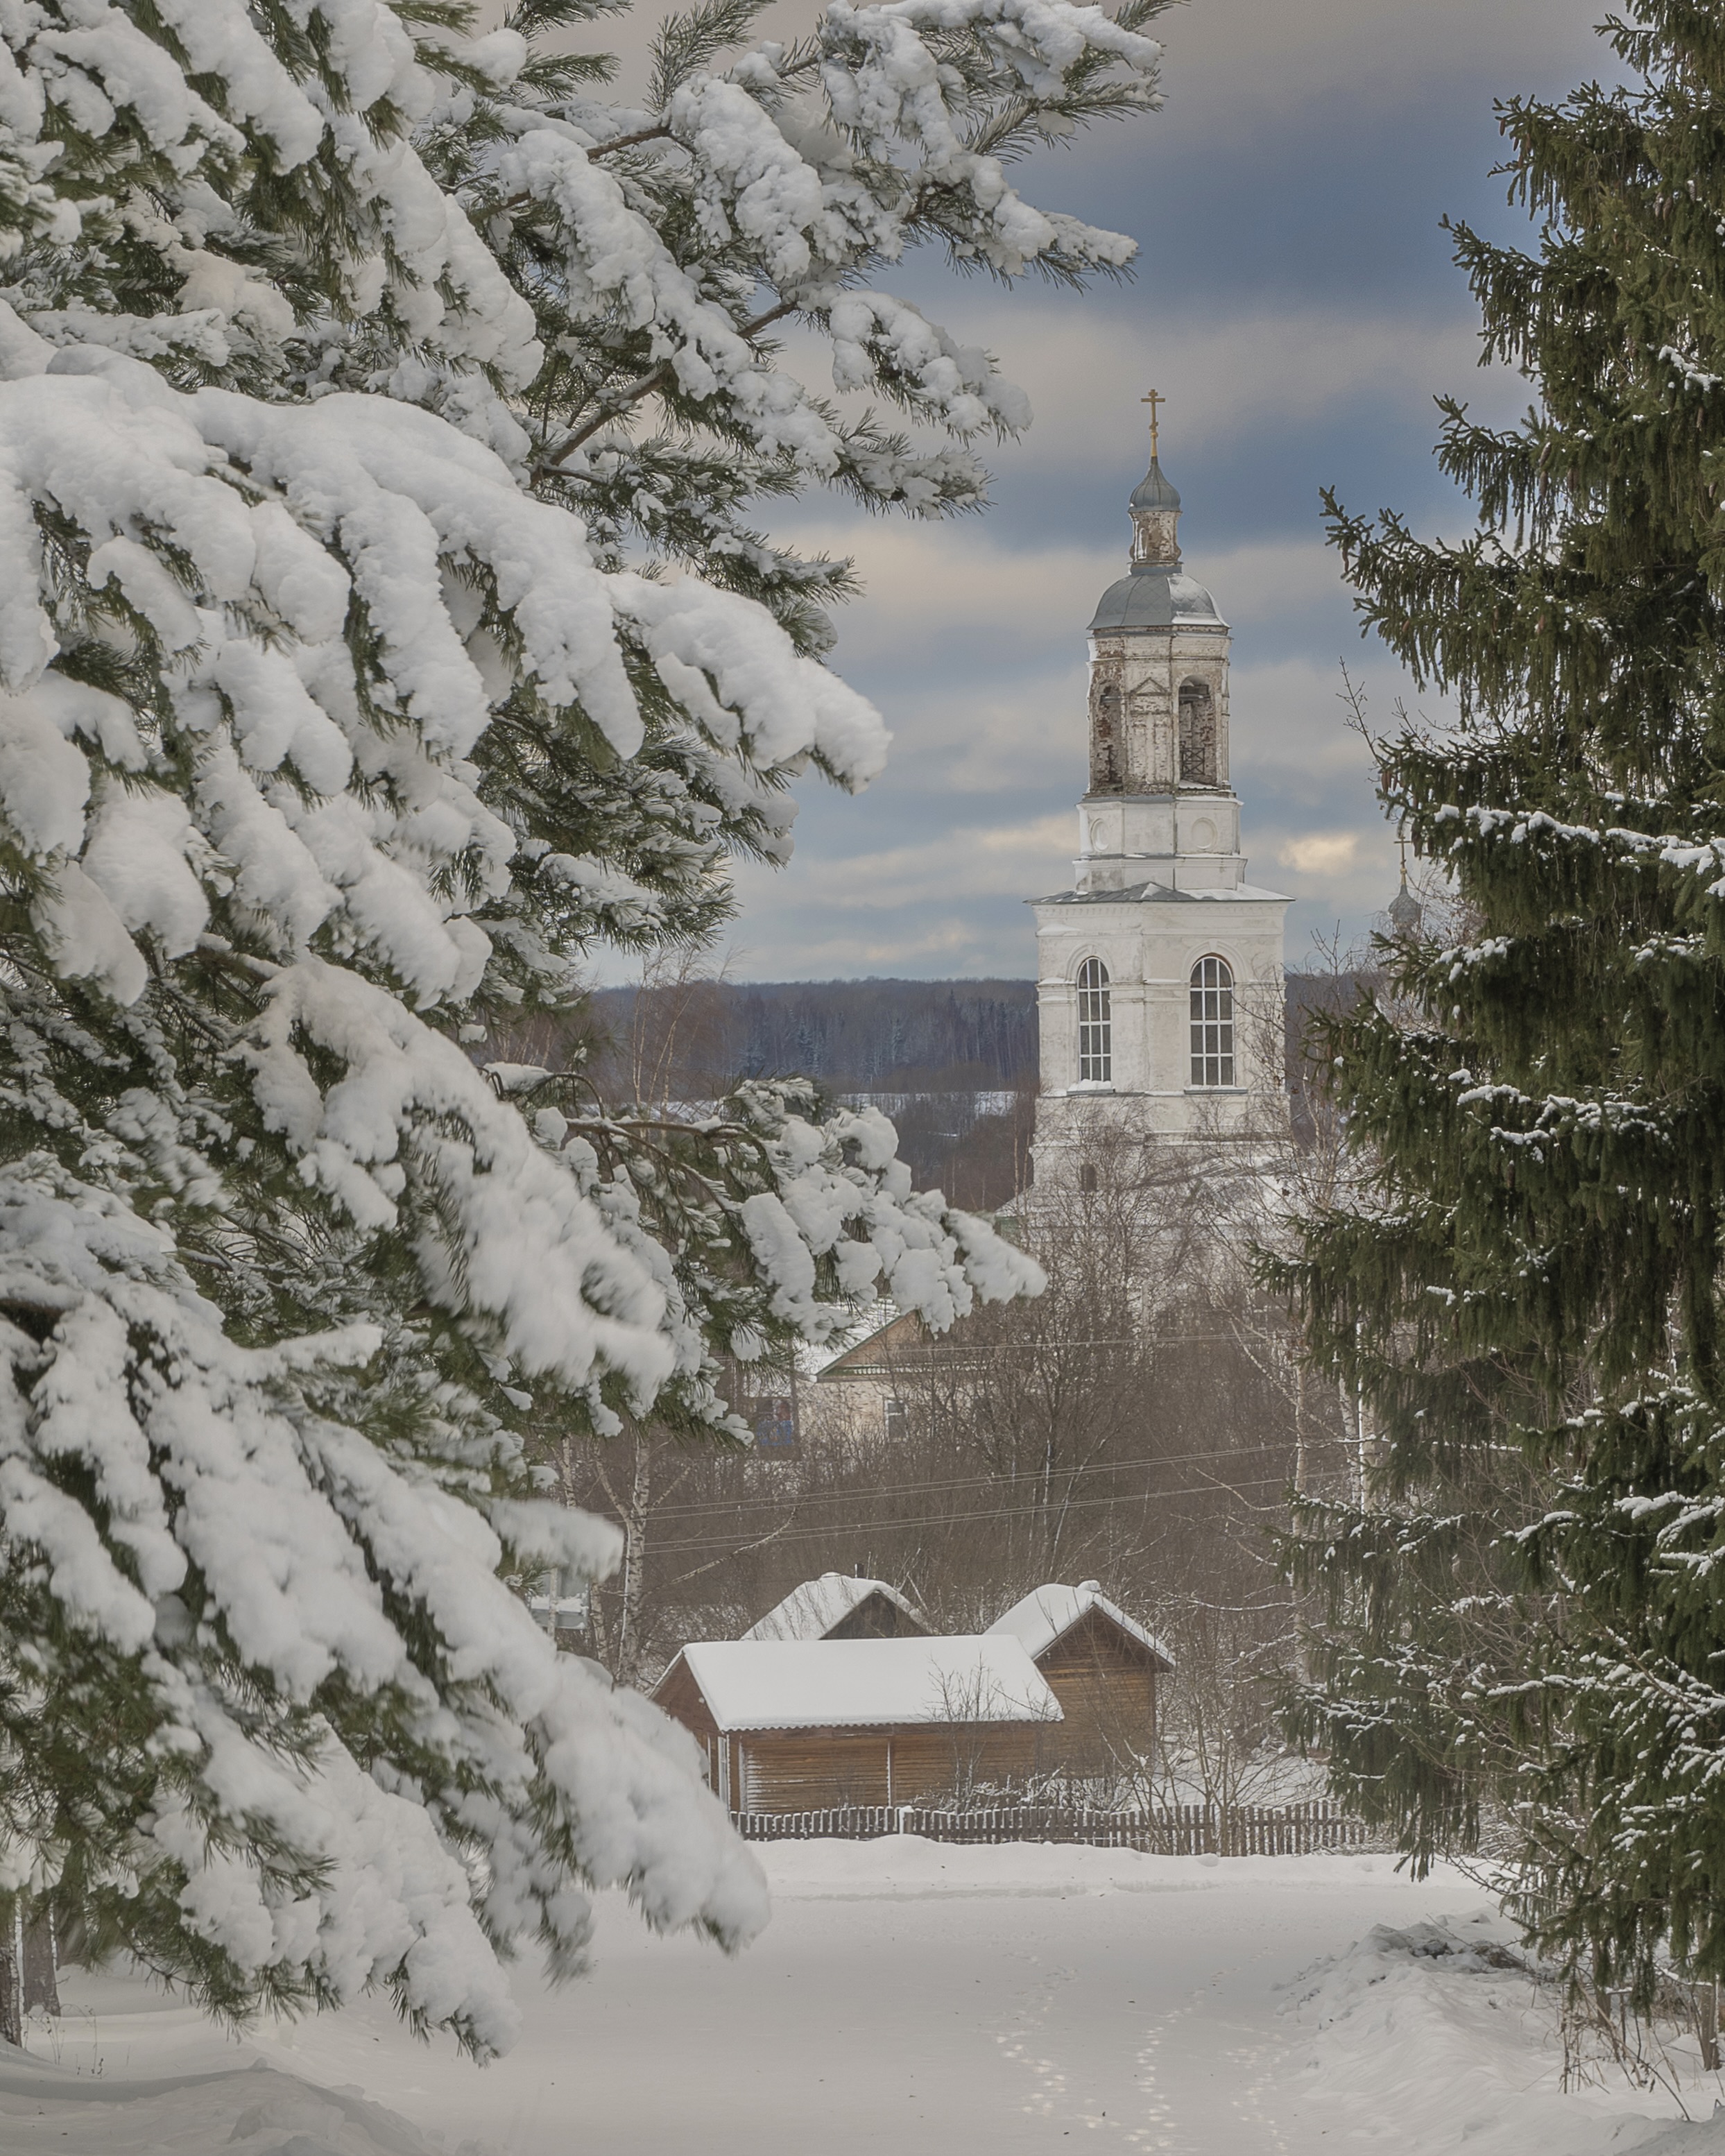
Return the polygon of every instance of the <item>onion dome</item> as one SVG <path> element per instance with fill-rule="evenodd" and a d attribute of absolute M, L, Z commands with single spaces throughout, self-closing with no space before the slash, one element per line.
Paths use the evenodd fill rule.
<path fill-rule="evenodd" d="M 1177 490 L 1162 471 L 1157 457 L 1153 453 L 1150 466 L 1145 477 L 1134 490 L 1129 500 L 1129 509 L 1136 519 L 1139 512 L 1170 511 L 1177 517 L 1181 507 L 1181 499 Z"/>
<path fill-rule="evenodd" d="M 1402 886 L 1389 904 L 1389 923 L 1399 936 L 1418 936 L 1419 926 L 1425 916 L 1425 909 L 1408 888 L 1408 877 L 1403 875 Z"/>
<path fill-rule="evenodd" d="M 1396 937 L 1404 938 L 1410 937 L 1419 932 L 1423 918 L 1423 908 L 1409 887 L 1405 865 L 1404 862 L 1399 890 L 1387 908 L 1388 916 Z"/>

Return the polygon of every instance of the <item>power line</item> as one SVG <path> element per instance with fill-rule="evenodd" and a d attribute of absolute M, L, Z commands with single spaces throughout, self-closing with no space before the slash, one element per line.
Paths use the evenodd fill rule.
<path fill-rule="evenodd" d="M 727 1511 L 777 1508 L 797 1502 L 873 1502 L 895 1496 L 933 1495 L 977 1488 L 998 1487 L 1014 1480 L 1026 1483 L 1041 1481 L 1041 1470 L 1031 1470 L 1014 1479 L 998 1471 L 968 1476 L 901 1483 L 874 1482 L 850 1490 L 803 1491 L 788 1496 L 771 1492 L 752 1496 L 715 1496 L 708 1500 L 650 1508 L 655 1519 L 661 1520 Z M 1063 1484 L 1081 1475 L 1124 1473 L 1141 1469 L 1235 1459 L 1277 1449 L 1295 1450 L 1291 1441 L 1282 1440 L 1280 1447 L 1267 1444 L 1145 1456 L 1119 1461 L 1081 1462 L 1055 1471 L 1055 1478 Z M 752 1455 L 734 1456 L 751 1466 L 782 1466 L 784 1463 Z M 1346 1437 L 1332 1437 L 1330 1442 L 1348 1443 Z M 712 1457 L 722 1461 L 728 1456 L 716 1454 Z M 1181 1493 L 1157 1491 L 1158 1496 Z"/>
<path fill-rule="evenodd" d="M 839 1522 L 822 1526 L 788 1527 L 773 1538 L 778 1543 L 870 1532 L 883 1535 L 891 1532 L 929 1526 L 953 1527 L 1000 1520 L 1030 1521 L 1101 1505 L 1122 1507 L 1132 1502 L 1109 1496 L 1072 1499 L 1040 1507 L 997 1507 L 963 1513 L 938 1513 L 911 1517 L 878 1520 L 852 1527 Z M 1250 1478 L 1230 1486 L 1212 1482 L 1169 1491 L 1144 1492 L 1137 1502 L 1147 1505 L 1154 1500 L 1215 1494 L 1219 1488 L 1236 1496 L 1247 1490 L 1286 1486 L 1286 1476 Z M 672 1543 L 649 1543 L 648 1557 L 663 1557 L 732 1546 L 734 1538 L 727 1534 Z"/>
<path fill-rule="evenodd" d="M 1083 1337 L 1036 1335 L 1033 1327 L 1015 1336 L 972 1345 L 962 1342 L 946 1347 L 936 1341 L 891 1351 L 877 1362 L 860 1363 L 845 1375 L 827 1375 L 846 1354 L 855 1353 L 869 1342 L 865 1340 L 843 1352 L 814 1381 L 834 1385 L 870 1381 L 875 1371 L 892 1373 L 945 1367 L 961 1368 L 994 1359 L 1003 1353 L 1032 1353 L 1097 1348 L 1127 1347 L 1142 1349 L 1174 1345 L 1232 1343 L 1239 1341 L 1239 1330 L 1170 1332 L 1158 1331 L 1153 1324 L 1127 1335 Z"/>

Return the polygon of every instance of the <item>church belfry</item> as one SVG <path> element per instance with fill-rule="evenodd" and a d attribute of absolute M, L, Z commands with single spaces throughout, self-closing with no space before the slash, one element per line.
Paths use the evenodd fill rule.
<path fill-rule="evenodd" d="M 1032 902 L 1036 922 L 1041 1082 L 1035 1137 L 1036 1183 L 1091 1188 L 1096 1170 L 1088 1159 L 1104 1123 L 1127 1135 L 1170 1139 L 1258 1137 L 1286 1122 L 1282 1058 L 1283 924 L 1288 898 L 1247 883 L 1240 840 L 1240 804 L 1230 783 L 1228 629 L 1209 593 L 1185 572 L 1179 545 L 1180 495 L 1160 469 L 1153 391 L 1150 469 L 1128 500 L 1133 535 L 1127 573 L 1104 593 L 1090 624 L 1089 784 L 1081 806 L 1073 888 Z"/>

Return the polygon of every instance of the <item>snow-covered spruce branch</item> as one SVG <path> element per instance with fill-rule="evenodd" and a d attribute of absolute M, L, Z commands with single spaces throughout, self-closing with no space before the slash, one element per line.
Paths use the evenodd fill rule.
<path fill-rule="evenodd" d="M 979 1300 L 1034 1291 L 1036 1268 L 983 1226 L 910 1187 L 888 1124 L 788 1086 L 743 1087 L 710 1125 L 650 1133 L 598 1108 L 603 1138 L 486 1081 L 467 1045 L 539 1010 L 571 1011 L 594 947 L 697 942 L 726 917 L 731 856 L 786 859 L 798 773 L 861 785 L 885 755 L 880 716 L 814 659 L 845 565 L 803 562 L 750 527 L 755 504 L 819 480 L 927 514 L 982 500 L 970 438 L 1029 417 L 994 366 L 870 280 L 922 239 L 1006 277 L 1118 270 L 1128 244 L 1029 207 L 1005 182 L 1007 159 L 1080 123 L 1153 104 L 1156 57 L 1137 0 L 1118 18 L 1061 0 L 915 0 L 829 11 L 805 50 L 720 61 L 751 11 L 711 9 L 666 26 L 651 112 L 604 107 L 590 57 L 539 50 L 534 9 L 479 38 L 449 8 L 398 14 L 382 0 L 19 1 L 0 21 L 0 1895 L 48 1900 L 226 2011 L 337 2003 L 372 1984 L 483 2054 L 512 2032 L 500 1962 L 529 1947 L 578 1967 L 594 1884 L 624 1883 L 649 1920 L 741 1943 L 763 1915 L 759 1879 L 663 1719 L 554 1651 L 504 1581 L 549 1569 L 591 1580 L 618 1562 L 614 1532 L 544 1499 L 521 1430 L 600 1435 L 631 1414 L 691 1433 L 724 1427 L 718 1358 L 786 1350 L 882 1286 L 938 1328 Z M 840 417 L 778 366 L 761 331 L 792 314 L 829 345 L 837 385 L 892 405 L 932 442 Z M 547 456 L 602 411 L 619 415 L 545 476 Z"/>
<path fill-rule="evenodd" d="M 601 401 L 602 408 L 562 441 L 548 450 L 535 469 L 535 478 L 544 478 L 553 473 L 588 440 L 633 406 L 660 389 L 673 375 L 673 362 L 667 358 L 634 381 L 607 393 Z M 752 341 L 758 333 L 796 312 L 796 302 L 783 300 L 739 326 L 737 335 L 745 341 Z"/>
<path fill-rule="evenodd" d="M 558 470 L 608 541 L 666 542 L 649 483 L 646 514 L 614 477 L 644 445 L 624 424 L 649 398 L 660 408 L 653 449 L 716 437 L 736 460 L 738 499 L 798 474 L 928 515 L 978 505 L 987 480 L 968 442 L 978 432 L 1014 433 L 1028 421 L 1028 405 L 983 352 L 962 346 L 914 307 L 874 287 L 912 244 L 930 240 L 1009 280 L 1032 270 L 1074 282 L 1125 267 L 1131 244 L 1026 204 L 1006 178 L 1009 160 L 1035 143 L 1155 103 L 1158 49 L 1137 28 L 1155 8 L 1132 6 L 1119 19 L 1059 0 L 901 0 L 901 5 L 829 8 L 810 39 L 789 50 L 768 46 L 714 72 L 752 8 L 699 8 L 680 18 L 655 72 L 655 105 L 634 113 L 575 96 L 557 107 L 501 90 L 495 146 L 463 174 L 478 223 L 495 235 L 536 309 L 549 410 L 577 417 L 560 432 L 532 418 L 534 470 Z M 704 572 L 745 585 L 809 634 L 809 569 L 727 515 L 698 544 Z M 866 393 L 955 439 L 933 449 L 883 429 L 870 413 L 848 421 L 779 366 L 761 333 L 792 316 L 830 350 L 835 388 Z"/>

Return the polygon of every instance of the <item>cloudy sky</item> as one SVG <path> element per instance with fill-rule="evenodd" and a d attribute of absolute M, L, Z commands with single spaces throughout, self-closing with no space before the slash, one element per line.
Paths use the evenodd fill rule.
<path fill-rule="evenodd" d="M 1184 557 L 1234 627 L 1233 761 L 1254 880 L 1290 891 L 1289 960 L 1309 956 L 1314 936 L 1359 936 L 1394 889 L 1394 844 L 1374 805 L 1368 765 L 1337 701 L 1344 657 L 1378 717 L 1412 690 L 1375 644 L 1363 644 L 1321 531 L 1319 488 L 1365 511 L 1394 505 L 1426 531 L 1462 530 L 1466 514 L 1433 466 L 1434 393 L 1450 389 L 1502 418 L 1525 403 L 1525 384 L 1476 372 L 1474 311 L 1438 222 L 1446 211 L 1507 237 L 1526 228 L 1505 204 L 1493 97 L 1556 94 L 1611 65 L 1593 29 L 1599 0 L 1193 0 L 1163 18 L 1165 111 L 1045 160 L 1025 185 L 1030 198 L 1132 234 L 1142 248 L 1133 282 L 1084 297 L 952 280 L 933 263 L 911 266 L 896 285 L 966 341 L 985 344 L 1029 393 L 1037 418 L 1024 442 L 995 454 L 996 504 L 986 519 L 939 527 L 862 520 L 817 501 L 800 513 L 798 540 L 855 555 L 868 597 L 844 612 L 835 664 L 881 707 L 896 737 L 890 771 L 858 798 L 805 783 L 794 864 L 780 875 L 745 868 L 731 965 L 738 978 L 1031 974 L 1034 967 L 1026 897 L 1070 885 L 1076 799 L 1083 788 L 1084 629 L 1097 595 L 1123 568 L 1129 533 L 1123 505 L 1146 460 L 1142 391 L 1164 391 L 1163 464 L 1183 493 Z"/>

